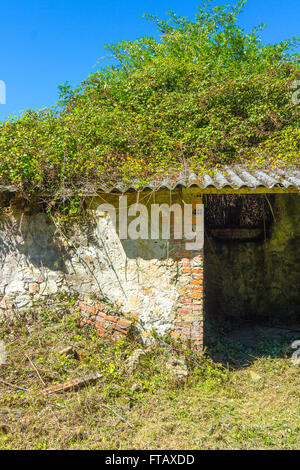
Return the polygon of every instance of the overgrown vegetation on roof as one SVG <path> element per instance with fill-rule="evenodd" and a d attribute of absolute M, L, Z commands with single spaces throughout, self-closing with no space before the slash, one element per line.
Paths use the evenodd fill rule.
<path fill-rule="evenodd" d="M 262 167 L 273 165 L 298 165 L 300 150 L 299 106 L 293 103 L 291 85 L 300 78 L 299 63 L 300 55 L 295 52 L 299 41 L 295 39 L 271 45 L 262 45 L 260 38 L 261 25 L 247 34 L 238 24 L 238 16 L 246 0 L 242 0 L 234 7 L 210 7 L 208 1 L 200 7 L 193 21 L 170 13 L 167 22 L 152 16 L 147 16 L 158 27 L 159 39 L 145 37 L 108 46 L 114 64 L 91 75 L 74 91 L 68 85 L 60 86 L 60 102 L 53 108 L 40 111 L 26 111 L 20 119 L 12 119 L 0 125 L 0 182 L 17 184 L 23 191 L 45 191 L 54 196 L 65 197 L 67 189 L 120 180 L 147 179 L 189 168 L 199 173 L 205 168 L 243 162 Z"/>

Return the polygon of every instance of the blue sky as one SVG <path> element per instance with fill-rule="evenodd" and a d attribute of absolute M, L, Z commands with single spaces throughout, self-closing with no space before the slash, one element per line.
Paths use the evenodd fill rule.
<path fill-rule="evenodd" d="M 10 114 L 15 115 L 27 108 L 37 109 L 53 105 L 57 100 L 57 86 L 67 80 L 74 86 L 99 67 L 99 63 L 104 64 L 100 59 L 108 53 L 102 47 L 107 43 L 134 38 L 144 35 L 154 35 L 154 26 L 141 17 L 143 13 L 149 13 L 164 17 L 168 9 L 190 18 L 194 13 L 201 0 L 114 0 L 106 1 L 87 0 L 83 1 L 71 0 L 15 0 L 11 2 L 1 2 L 0 14 L 1 18 L 0 39 L 1 46 L 0 65 L 0 79 L 6 82 L 6 105 L 0 105 L 0 120 L 4 119 Z M 246 30 L 262 22 L 267 25 L 262 37 L 264 42 L 275 42 L 299 35 L 300 15 L 300 0 L 290 0 L 284 3 L 280 0 L 249 0 L 241 17 L 240 23 Z M 233 4 L 231 0 L 217 0 L 213 4 Z"/>

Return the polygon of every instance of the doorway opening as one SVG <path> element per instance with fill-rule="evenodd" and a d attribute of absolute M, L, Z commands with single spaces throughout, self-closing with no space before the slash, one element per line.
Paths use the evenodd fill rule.
<path fill-rule="evenodd" d="M 294 340 L 300 339 L 300 199 L 298 195 L 282 194 L 250 194 L 248 195 L 207 195 L 204 200 L 205 208 L 204 283 L 204 344 L 209 354 L 218 361 L 228 363 L 234 367 L 250 363 L 258 357 L 291 355 L 290 346 Z"/>

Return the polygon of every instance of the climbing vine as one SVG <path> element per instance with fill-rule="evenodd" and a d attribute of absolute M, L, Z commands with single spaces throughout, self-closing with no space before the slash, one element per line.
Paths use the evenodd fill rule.
<path fill-rule="evenodd" d="M 243 162 L 260 167 L 299 165 L 300 143 L 299 114 L 300 108 L 292 99 L 292 85 L 300 78 L 299 63 L 300 56 L 295 52 L 299 42 L 297 38 L 276 44 L 263 45 L 260 38 L 262 25 L 247 33 L 238 25 L 238 16 L 246 1 L 242 0 L 234 7 L 210 7 L 209 2 L 204 2 L 192 21 L 170 12 L 167 20 L 163 21 L 153 16 L 146 17 L 157 26 L 159 38 L 147 37 L 106 46 L 113 59 L 113 65 L 101 69 L 91 75 L 75 90 L 67 84 L 60 86 L 60 99 L 56 106 L 42 111 L 27 110 L 20 119 L 10 119 L 0 125 L 0 184 L 14 184 L 25 194 L 38 193 L 48 195 L 52 201 L 65 202 L 76 194 L 72 207 L 76 212 L 83 190 L 105 185 L 110 186 L 119 181 L 139 181 L 141 185 L 149 180 L 175 175 L 182 170 L 200 173 L 205 169 Z"/>

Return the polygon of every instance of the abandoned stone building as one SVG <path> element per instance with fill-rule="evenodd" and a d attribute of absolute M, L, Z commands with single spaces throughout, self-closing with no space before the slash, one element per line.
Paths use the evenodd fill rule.
<path fill-rule="evenodd" d="M 205 174 L 200 177 L 191 174 L 141 188 L 118 186 L 111 188 L 102 187 L 85 190 L 84 209 L 80 215 L 70 218 L 62 226 L 46 214 L 42 205 L 37 199 L 29 203 L 22 200 L 13 187 L 1 187 L 0 251 L 1 257 L 0 286 L 0 311 L 2 315 L 12 315 L 20 309 L 28 309 L 34 302 L 62 291 L 78 294 L 78 305 L 83 321 L 93 324 L 100 336 L 109 334 L 117 338 L 128 332 L 131 325 L 135 325 L 145 342 L 149 341 L 154 330 L 160 335 L 170 334 L 175 338 L 189 341 L 193 347 L 201 348 L 205 339 L 205 322 L 212 316 L 277 318 L 284 321 L 299 321 L 300 303 L 300 172 L 295 170 L 251 170 L 239 166 Z M 119 210 L 120 195 L 126 195 L 128 205 L 143 204 L 148 208 L 152 204 L 204 207 L 204 220 L 201 212 L 205 243 L 191 250 L 185 238 L 175 238 L 176 213 L 170 213 L 170 238 L 121 238 L 106 204 Z M 116 306 L 118 315 L 108 314 L 105 309 L 106 301 Z M 128 213 L 125 220 L 128 225 L 133 217 Z M 192 219 L 198 217 L 195 209 Z"/>

